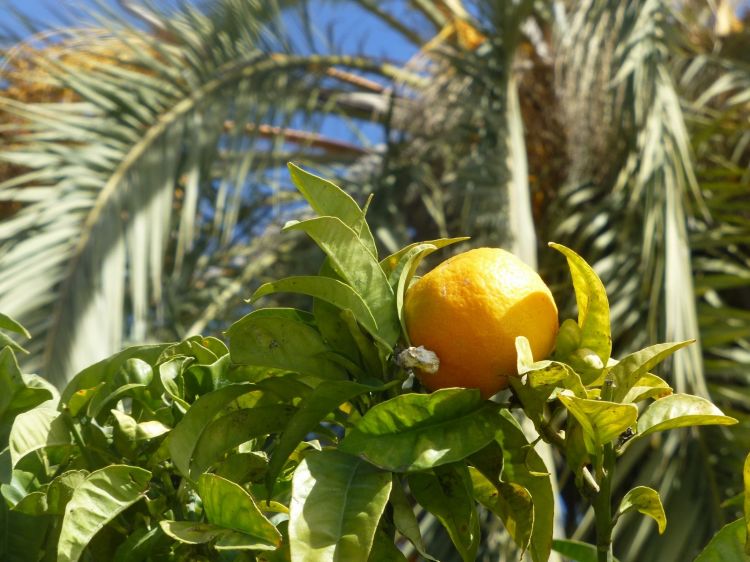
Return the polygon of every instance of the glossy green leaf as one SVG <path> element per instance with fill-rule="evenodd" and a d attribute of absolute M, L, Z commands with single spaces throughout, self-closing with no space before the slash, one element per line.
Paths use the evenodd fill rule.
<path fill-rule="evenodd" d="M 579 541 L 566 539 L 554 539 L 552 549 L 567 558 L 576 562 L 598 562 L 598 551 L 595 545 Z M 613 558 L 613 562 L 618 562 L 616 558 Z"/>
<path fill-rule="evenodd" d="M 746 539 L 746 523 L 743 517 L 726 525 L 720 529 L 702 551 L 695 559 L 694 562 L 750 562 L 750 555 L 746 554 L 744 546 Z"/>
<path fill-rule="evenodd" d="M 578 308 L 578 324 L 581 330 L 579 347 L 592 350 L 600 359 L 605 366 L 611 354 L 611 341 L 609 303 L 603 283 L 594 271 L 581 256 L 565 246 L 555 243 L 549 243 L 549 246 L 565 255 L 570 269 Z"/>
<path fill-rule="evenodd" d="M 56 389 L 45 380 L 35 375 L 23 375 L 19 367 L 15 355 L 9 348 L 2 348 L 0 352 L 0 386 L 3 390 L 0 394 L 0 443 L 5 443 L 14 420 L 17 415 L 33 408 L 48 400 L 56 400 L 58 396 Z"/>
<path fill-rule="evenodd" d="M 479 450 L 493 440 L 497 429 L 498 409 L 496 405 L 481 400 L 479 392 L 473 389 L 443 389 L 430 394 L 403 394 L 372 407 L 346 436 L 340 446 L 342 451 L 358 455 L 379 467 L 398 472 L 418 471 L 460 460 Z"/>
<path fill-rule="evenodd" d="M 0 312 L 0 330 L 4 330 L 14 332 L 19 334 L 23 336 L 27 339 L 31 339 L 31 336 L 25 327 L 9 316 Z"/>
<path fill-rule="evenodd" d="M 190 462 L 202 432 L 211 421 L 226 405 L 240 396 L 258 388 L 252 384 L 245 383 L 227 386 L 208 394 L 201 396 L 190 408 L 182 419 L 171 432 L 168 441 L 169 450 L 175 467 L 185 476 L 189 476 Z"/>
<path fill-rule="evenodd" d="M 289 532 L 292 562 L 314 560 L 318 562 L 367 562 L 378 523 L 388 500 L 392 483 L 391 474 L 379 470 L 361 459 L 335 450 L 309 451 L 294 473 L 292 497 L 290 507 Z"/>
<path fill-rule="evenodd" d="M 216 525 L 209 523 L 194 521 L 183 521 L 163 520 L 159 522 L 161 530 L 169 537 L 180 542 L 188 544 L 203 544 L 209 542 L 224 534 L 228 531 Z"/>
<path fill-rule="evenodd" d="M 205 426 L 195 446 L 192 460 L 190 464 L 190 474 L 192 478 L 198 478 L 207 468 L 220 459 L 225 452 L 249 440 L 280 431 L 285 428 L 287 423 L 295 411 L 293 406 L 278 404 L 280 405 L 258 406 L 232 411 L 214 420 Z"/>
<path fill-rule="evenodd" d="M 0 330 L 0 350 L 4 350 L 13 351 L 19 353 L 28 354 L 29 351 L 16 342 L 16 341 L 5 333 Z"/>
<path fill-rule="evenodd" d="M 408 245 L 380 261 L 380 266 L 386 274 L 390 284 L 395 290 L 398 285 L 401 273 L 411 262 L 410 258 L 422 250 L 422 246 L 427 245 L 440 249 L 456 243 L 468 240 L 470 237 L 457 237 L 455 238 L 443 238 L 439 239 L 413 243 Z"/>
<path fill-rule="evenodd" d="M 289 163 L 288 167 L 292 181 L 297 188 L 310 205 L 319 215 L 336 217 L 356 232 L 363 244 L 373 256 L 377 256 L 377 252 L 375 242 L 365 219 L 364 213 L 353 198 L 342 189 L 331 182 L 308 172 L 293 163 Z"/>
<path fill-rule="evenodd" d="M 324 355 L 330 350 L 317 330 L 280 309 L 273 309 L 274 315 L 270 315 L 266 310 L 258 310 L 250 313 L 233 324 L 227 332 L 230 342 L 230 351 L 232 362 L 292 371 L 324 379 L 345 379 L 346 375 L 343 369 Z"/>
<path fill-rule="evenodd" d="M 45 449 L 51 447 L 64 446 L 73 444 L 72 436 L 63 414 L 59 413 L 56 409 L 48 407 L 38 407 L 18 415 L 15 419 L 9 437 L 9 444 L 12 466 L 15 467 L 22 458 L 31 452 Z"/>
<path fill-rule="evenodd" d="M 724 415 L 719 408 L 709 401 L 703 398 L 686 394 L 674 394 L 655 401 L 641 414 L 638 420 L 638 430 L 636 438 L 641 437 L 660 431 L 682 427 L 687 427 L 705 425 L 732 425 L 737 423 L 736 419 Z"/>
<path fill-rule="evenodd" d="M 327 255 L 331 265 L 344 282 L 350 285 L 366 302 L 378 326 L 380 336 L 392 346 L 401 335 L 397 317 L 395 295 L 375 256 L 364 246 L 352 229 L 335 217 L 319 217 L 285 226 L 285 230 L 300 230 L 306 232 Z"/>
<path fill-rule="evenodd" d="M 640 377 L 621 400 L 622 403 L 637 403 L 650 398 L 659 399 L 672 394 L 672 389 L 667 382 L 655 375 L 650 373 L 646 373 Z"/>
<path fill-rule="evenodd" d="M 663 534 L 667 524 L 666 517 L 661 501 L 660 497 L 657 491 L 645 486 L 637 486 L 629 491 L 623 498 L 620 504 L 619 513 L 623 514 L 631 510 L 636 510 L 642 514 L 652 518 L 657 522 L 659 534 Z"/>
<path fill-rule="evenodd" d="M 501 410 L 501 416 L 495 443 L 491 443 L 490 447 L 500 446 L 497 454 L 503 455 L 502 481 L 513 484 L 517 484 L 530 492 L 534 507 L 533 529 L 529 549 L 533 562 L 547 562 L 551 548 L 554 522 L 554 497 L 548 469 L 540 456 L 528 442 L 519 424 L 508 410 Z"/>
<path fill-rule="evenodd" d="M 66 403 L 77 390 L 94 388 L 103 381 L 112 379 L 123 364 L 130 358 L 138 358 L 151 365 L 155 364 L 162 352 L 169 348 L 172 344 L 155 344 L 130 347 L 87 368 L 77 374 L 68 384 L 62 393 L 61 400 Z"/>
<path fill-rule="evenodd" d="M 347 381 L 324 381 L 309 394 L 299 405 L 297 410 L 289 420 L 272 454 L 268 469 L 267 484 L 269 491 L 273 489 L 274 482 L 290 455 L 308 433 L 313 432 L 324 418 L 342 404 L 365 392 L 378 390 L 378 388 Z"/>
<path fill-rule="evenodd" d="M 395 286 L 396 302 L 396 306 L 401 329 L 409 345 L 411 344 L 405 322 L 404 311 L 404 300 L 411 281 L 419 265 L 424 258 L 438 249 L 437 246 L 427 243 L 415 245 L 401 257 L 404 261 L 403 266 L 397 268 L 399 275 Z M 396 275 L 394 271 L 391 275 Z"/>
<path fill-rule="evenodd" d="M 205 513 L 209 522 L 223 529 L 234 531 L 244 536 L 237 537 L 232 534 L 223 535 L 215 544 L 216 548 L 223 549 L 239 548 L 264 550 L 277 548 L 281 543 L 281 535 L 274 525 L 263 515 L 253 499 L 241 486 L 214 474 L 207 473 L 200 476 L 198 483 L 198 490 L 202 500 Z"/>
<path fill-rule="evenodd" d="M 613 379 L 612 402 L 623 402 L 625 397 L 636 383 L 659 363 L 678 350 L 694 342 L 694 340 L 680 342 L 656 344 L 629 355 L 620 361 L 609 370 L 609 376 Z"/>
<path fill-rule="evenodd" d="M 47 488 L 46 495 L 47 513 L 51 514 L 64 515 L 67 504 L 71 500 L 76 489 L 85 482 L 89 474 L 86 470 L 73 470 L 64 473 L 54 478 Z"/>
<path fill-rule="evenodd" d="M 368 306 L 363 299 L 353 288 L 337 279 L 325 276 L 295 276 L 272 282 L 266 283 L 259 287 L 251 297 L 250 303 L 264 296 L 279 292 L 286 292 L 304 294 L 327 302 L 342 310 L 348 309 L 352 311 L 357 321 L 374 337 L 378 337 L 378 326 Z"/>
<path fill-rule="evenodd" d="M 638 407 L 632 404 L 620 404 L 608 401 L 584 399 L 562 393 L 557 397 L 566 408 L 576 419 L 582 427 L 584 440 L 589 453 L 594 454 L 600 446 L 610 442 L 635 424 L 638 416 Z"/>
<path fill-rule="evenodd" d="M 76 487 L 65 509 L 58 545 L 58 562 L 76 562 L 96 533 L 128 507 L 145 496 L 151 476 L 150 472 L 142 468 L 122 465 L 111 465 L 89 474 L 83 482 Z"/>
<path fill-rule="evenodd" d="M 115 418 L 117 428 L 127 439 L 132 441 L 149 440 L 154 439 L 169 432 L 172 429 L 157 420 L 149 420 L 142 422 L 138 422 L 130 416 L 118 410 L 113 409 L 111 412 Z"/>
<path fill-rule="evenodd" d="M 464 562 L 475 562 L 480 540 L 480 527 L 472 492 L 472 482 L 466 465 L 461 463 L 439 466 L 432 470 L 412 473 L 408 478 L 409 486 L 417 502 L 436 517 L 445 528 Z"/>
<path fill-rule="evenodd" d="M 473 489 L 473 497 L 502 520 L 507 531 L 522 552 L 526 551 L 529 545 L 533 528 L 534 512 L 533 500 L 528 490 L 518 484 L 501 482 L 494 484 L 477 469 L 469 467 Z"/>

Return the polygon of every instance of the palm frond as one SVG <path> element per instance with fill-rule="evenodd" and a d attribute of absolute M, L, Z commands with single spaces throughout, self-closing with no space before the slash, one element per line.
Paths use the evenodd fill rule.
<path fill-rule="evenodd" d="M 29 170 L 0 186 L 3 201 L 20 202 L 24 207 L 1 226 L 4 243 L 0 257 L 0 308 L 21 318 L 37 336 L 31 355 L 38 361 L 31 365 L 59 384 L 83 366 L 120 348 L 124 340 L 147 338 L 150 316 L 157 317 L 165 283 L 180 276 L 186 257 L 201 234 L 217 230 L 222 244 L 236 241 L 236 224 L 256 198 L 267 199 L 267 188 L 247 193 L 249 174 L 273 174 L 276 161 L 265 162 L 260 154 L 290 146 L 284 134 L 293 120 L 314 118 L 323 70 L 338 66 L 389 75 L 396 69 L 368 59 L 343 56 L 293 55 L 283 37 L 269 32 L 280 11 L 271 3 L 262 7 L 227 0 L 208 16 L 192 8 L 160 20 L 159 35 L 112 23 L 105 31 L 68 30 L 70 40 L 79 48 L 64 56 L 34 56 L 40 80 L 77 102 L 23 104 L 7 98 L 0 101 L 0 108 L 18 119 L 1 158 Z M 244 152 L 244 158 L 230 160 L 218 177 L 228 178 L 216 188 L 215 162 L 223 146 Z M 228 120 L 248 124 L 228 131 L 224 126 Z M 130 303 L 127 315 L 118 314 L 126 300 Z M 315 143 L 296 141 L 298 150 Z M 335 112 L 335 106 L 322 104 L 326 112 Z"/>

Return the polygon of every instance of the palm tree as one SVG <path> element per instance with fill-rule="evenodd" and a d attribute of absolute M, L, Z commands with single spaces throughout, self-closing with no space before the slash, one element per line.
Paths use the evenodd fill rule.
<path fill-rule="evenodd" d="M 298 160 L 340 180 L 359 199 L 375 193 L 368 215 L 381 245 L 388 251 L 411 240 L 470 233 L 474 243 L 510 246 L 562 287 L 561 265 L 542 244 L 553 238 L 575 248 L 594 263 L 611 296 L 616 354 L 657 340 L 697 338 L 701 343 L 675 359 L 669 374 L 676 389 L 710 395 L 734 416 L 747 420 L 750 319 L 748 312 L 748 110 L 750 71 L 748 32 L 725 2 L 647 0 L 571 2 L 416 0 L 406 5 L 357 0 L 334 2 L 404 39 L 415 55 L 396 62 L 335 47 L 336 39 L 321 40 L 310 14 L 316 2 L 223 0 L 204 10 L 188 6 L 167 14 L 125 1 L 126 15 L 114 10 L 93 15 L 91 25 L 63 28 L 43 42 L 39 37 L 3 52 L 3 160 L 12 167 L 0 170 L 0 310 L 18 317 L 35 336 L 27 366 L 60 384 L 79 368 L 133 341 L 179 338 L 196 331 L 217 331 L 242 310 L 241 299 L 266 277 L 313 266 L 302 241 L 278 238 L 278 224 L 304 211 L 281 170 L 287 160 Z M 750 440 L 741 423 L 737 431 L 677 435 L 653 450 L 650 442 L 631 452 L 619 474 L 621 484 L 653 484 L 664 494 L 670 526 L 665 538 L 639 519 L 625 520 L 615 544 L 629 545 L 619 559 L 687 560 L 731 514 L 720 502 L 741 491 L 740 467 Z M 570 494 L 566 473 L 560 469 L 567 516 L 563 532 L 585 539 L 592 531 L 587 506 Z M 324 136 L 316 131 L 346 127 L 355 135 Z M 384 143 L 375 145 L 360 131 L 380 130 Z"/>

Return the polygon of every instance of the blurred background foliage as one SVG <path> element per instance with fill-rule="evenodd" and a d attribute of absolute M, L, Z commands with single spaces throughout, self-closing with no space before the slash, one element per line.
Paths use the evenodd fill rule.
<path fill-rule="evenodd" d="M 176 340 L 197 332 L 217 334 L 247 309 L 244 301 L 261 282 L 287 274 L 316 271 L 320 257 L 304 239 L 279 235 L 279 225 L 308 211 L 289 184 L 284 163 L 295 160 L 336 181 L 363 203 L 373 193 L 368 216 L 383 253 L 415 240 L 471 234 L 471 246 L 502 245 L 537 267 L 555 290 L 563 317 L 574 314 L 563 262 L 545 246 L 550 239 L 571 246 L 594 265 L 611 298 L 615 357 L 653 342 L 697 338 L 698 344 L 677 356 L 666 374 L 676 390 L 709 396 L 741 423 L 733 428 L 685 432 L 637 444 L 622 461 L 618 483 L 654 485 L 663 496 L 670 526 L 662 538 L 644 518 L 625 519 L 614 542 L 619 560 L 687 561 L 741 506 L 729 500 L 741 492 L 741 465 L 750 444 L 750 22 L 731 0 L 584 0 L 580 1 L 486 0 L 220 0 L 173 6 L 122 1 L 62 15 L 67 23 L 53 29 L 31 22 L 20 38 L 7 31 L 2 42 L 0 79 L 0 310 L 20 320 L 34 335 L 25 366 L 60 385 L 81 368 L 133 342 Z M 592 516 L 561 468 L 559 534 L 591 540 Z M 497 523 L 486 521 L 484 559 L 516 559 Z M 447 541 L 432 524 L 431 550 L 442 560 L 452 559 Z M 368 48 L 367 33 L 386 36 L 379 49 Z M 347 15 L 323 22 L 320 13 Z M 383 47 L 389 40 L 401 46 L 393 52 Z M 354 38 L 347 20 L 364 34 Z"/>

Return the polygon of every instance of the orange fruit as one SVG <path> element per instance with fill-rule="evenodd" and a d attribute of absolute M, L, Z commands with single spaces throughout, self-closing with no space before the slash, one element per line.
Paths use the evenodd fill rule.
<path fill-rule="evenodd" d="M 443 262 L 409 287 L 404 300 L 405 325 L 412 345 L 424 347 L 436 353 L 440 361 L 439 369 L 434 375 L 417 371 L 418 378 L 431 391 L 448 387 L 478 388 L 486 399 L 508 386 L 508 377 L 517 375 L 515 341 L 517 335 L 528 338 L 535 361 L 551 354 L 558 329 L 558 311 L 550 290 L 536 272 L 511 253 L 498 248 L 479 248 L 459 254 Z"/>

